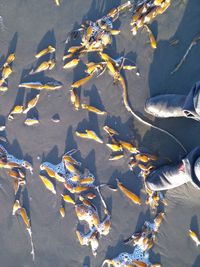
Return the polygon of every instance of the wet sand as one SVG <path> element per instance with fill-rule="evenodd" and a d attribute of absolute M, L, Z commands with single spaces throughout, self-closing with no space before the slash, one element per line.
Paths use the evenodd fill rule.
<path fill-rule="evenodd" d="M 3 169 L 1 170 L 0 211 L 0 266 L 13 267 L 66 267 L 87 265 L 91 267 L 99 267 L 105 258 L 113 258 L 123 251 L 132 252 L 132 247 L 123 244 L 123 240 L 130 236 L 135 230 L 139 230 L 145 220 L 153 217 L 145 204 L 138 206 L 134 205 L 119 192 L 112 192 L 108 189 L 102 190 L 112 216 L 112 228 L 109 235 L 101 238 L 97 258 L 93 257 L 89 247 L 79 245 L 75 235 L 77 220 L 72 205 L 66 205 L 66 217 L 61 219 L 58 212 L 60 205 L 60 195 L 63 189 L 61 185 L 57 185 L 57 195 L 55 196 L 46 190 L 38 177 L 40 164 L 43 160 L 58 164 L 64 152 L 74 148 L 79 150 L 75 157 L 95 175 L 98 183 L 109 182 L 115 186 L 117 177 L 131 190 L 140 195 L 144 203 L 145 194 L 141 192 L 141 181 L 136 172 L 129 172 L 126 158 L 115 162 L 108 161 L 110 152 L 105 145 L 83 140 L 75 136 L 75 130 L 94 129 L 106 142 L 106 136 L 101 127 L 106 123 L 116 128 L 123 139 L 132 140 L 140 147 L 144 148 L 149 152 L 158 154 L 162 162 L 167 158 L 175 161 L 183 156 L 183 150 L 168 137 L 136 121 L 124 108 L 120 88 L 112 84 L 112 78 L 106 73 L 97 79 L 94 79 L 82 88 L 82 100 L 104 109 L 109 113 L 106 117 L 89 114 L 85 111 L 74 111 L 70 103 L 69 92 L 71 83 L 84 75 L 83 64 L 71 71 L 62 70 L 62 58 L 65 48 L 64 42 L 68 32 L 77 27 L 86 19 L 97 20 L 113 7 L 118 5 L 121 1 L 87 0 L 62 1 L 61 7 L 56 7 L 53 0 L 31 1 L 20 0 L 10 1 L 2 0 L 0 4 L 0 13 L 5 27 L 1 26 L 1 54 L 0 63 L 2 64 L 8 52 L 16 51 L 16 59 L 13 66 L 14 72 L 9 79 L 9 91 L 1 94 L 0 123 L 6 123 L 6 136 L 9 142 L 6 146 L 9 152 L 32 162 L 34 167 L 34 175 L 27 174 L 27 190 L 25 194 L 25 205 L 30 213 L 36 257 L 34 265 L 30 253 L 30 245 L 27 233 L 22 222 L 12 215 L 12 207 L 14 196 L 11 180 Z M 185 4 L 176 5 L 180 2 L 176 0 L 167 11 L 152 23 L 152 29 L 158 39 L 158 47 L 154 52 L 148 43 L 147 34 L 139 32 L 135 38 L 130 33 L 130 16 L 122 17 L 115 25 L 121 29 L 121 33 L 107 50 L 114 57 L 124 54 L 137 63 L 141 74 L 141 78 L 130 72 L 126 73 L 129 97 L 132 106 L 140 115 L 153 121 L 157 125 L 170 131 L 178 137 L 189 151 L 199 144 L 200 123 L 185 119 L 176 119 L 156 120 L 144 112 L 144 104 L 147 97 L 162 93 L 173 93 L 186 94 L 194 83 L 200 78 L 200 69 L 199 65 L 200 49 L 199 43 L 193 48 L 186 61 L 179 71 L 172 75 L 170 73 L 184 53 L 192 39 L 199 31 L 199 0 L 187 0 Z M 188 236 L 188 230 L 191 226 L 199 235 L 200 211 L 200 192 L 189 184 L 167 192 L 166 218 L 161 227 L 156 244 L 150 254 L 151 262 L 161 262 L 162 267 L 200 267 L 200 255 L 199 250 Z M 34 77 L 40 81 L 46 81 L 52 78 L 63 83 L 63 89 L 52 92 L 41 92 L 40 100 L 33 113 L 39 117 L 40 123 L 32 128 L 24 125 L 25 116 L 20 115 L 10 122 L 7 117 L 14 104 L 20 104 L 22 100 L 34 95 L 35 91 L 18 89 L 19 81 L 32 81 L 27 74 L 37 61 L 34 59 L 35 52 L 49 44 L 56 45 L 56 69 Z M 54 114 L 59 114 L 60 122 L 56 124 L 50 120 Z M 168 43 L 173 39 L 180 39 L 179 45 L 173 47 Z M 100 202 L 96 201 L 97 205 L 100 210 Z"/>

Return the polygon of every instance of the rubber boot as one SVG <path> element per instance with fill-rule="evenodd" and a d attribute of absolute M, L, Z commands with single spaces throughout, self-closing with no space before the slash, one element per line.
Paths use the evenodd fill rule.
<path fill-rule="evenodd" d="M 171 189 L 179 186 L 184 184 L 188 182 L 191 182 L 196 188 L 200 189 L 200 146 L 194 149 L 184 158 L 178 164 L 172 165 L 166 165 L 155 170 L 151 172 L 147 178 L 146 179 L 146 186 L 151 190 L 155 191 L 159 191 Z"/>
<path fill-rule="evenodd" d="M 184 104 L 186 99 L 186 96 L 184 95 L 168 94 L 166 95 L 160 95 L 147 99 L 147 100 L 145 104 L 145 111 L 150 114 L 156 117 L 162 118 L 177 117 L 181 117 L 185 116 L 183 109 Z"/>
<path fill-rule="evenodd" d="M 146 184 L 149 189 L 153 191 L 158 191 L 171 189 L 177 187 L 190 181 L 191 181 L 191 177 L 190 176 L 185 170 L 183 163 L 180 163 L 176 165 L 166 165 L 150 173 L 146 180 Z"/>

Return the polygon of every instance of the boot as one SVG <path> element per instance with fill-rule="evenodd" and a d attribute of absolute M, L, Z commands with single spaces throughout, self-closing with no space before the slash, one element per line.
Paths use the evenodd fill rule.
<path fill-rule="evenodd" d="M 196 147 L 198 148 L 193 149 L 190 153 L 177 164 L 173 165 L 166 165 L 155 170 L 151 172 L 147 178 L 146 179 L 146 185 L 150 190 L 154 191 L 158 191 L 171 189 L 179 186 L 184 184 L 188 182 L 190 182 L 196 187 L 200 189 L 200 147 Z"/>
<path fill-rule="evenodd" d="M 160 95 L 147 99 L 146 103 L 145 104 L 145 111 L 150 114 L 156 117 L 162 118 L 177 117 L 183 117 L 184 115 L 183 107 L 185 102 L 186 96 L 184 95 L 169 94 L 165 95 Z"/>
<path fill-rule="evenodd" d="M 182 117 L 191 118 L 197 121 L 200 121 L 200 82 L 196 82 L 192 88 L 189 92 L 188 95 L 179 95 L 173 94 L 169 95 L 161 95 L 150 98 L 146 101 L 145 107 L 145 111 L 155 116 L 156 117 L 162 118 L 177 117 Z"/>
<path fill-rule="evenodd" d="M 176 165 L 166 165 L 150 173 L 146 180 L 146 184 L 149 189 L 153 191 L 158 191 L 171 189 L 177 187 L 190 181 L 191 181 L 191 178 L 189 174 L 185 172 L 185 168 L 183 164 L 184 163 L 180 163 Z"/>

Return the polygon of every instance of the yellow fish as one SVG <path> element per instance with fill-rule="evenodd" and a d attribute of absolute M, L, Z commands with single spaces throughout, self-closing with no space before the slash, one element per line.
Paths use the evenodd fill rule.
<path fill-rule="evenodd" d="M 75 110 L 79 110 L 81 106 L 80 98 L 77 92 L 76 93 L 76 88 L 72 88 L 70 91 L 70 96 L 71 102 L 73 105 L 75 109 Z"/>
<path fill-rule="evenodd" d="M 24 208 L 20 208 L 20 214 L 25 224 L 27 229 L 30 229 L 30 221 L 27 214 L 25 209 Z"/>
<path fill-rule="evenodd" d="M 131 143 L 123 141 L 119 141 L 119 142 L 123 148 L 127 150 L 132 153 L 137 153 L 138 151 L 138 149 L 131 144 Z"/>
<path fill-rule="evenodd" d="M 60 6 L 60 0 L 54 0 L 56 5 L 59 6 Z"/>
<path fill-rule="evenodd" d="M 55 61 L 53 60 L 48 60 L 50 61 L 45 61 L 40 64 L 35 70 L 31 70 L 29 74 L 35 74 L 49 69 L 49 70 L 53 69 L 55 65 Z"/>
<path fill-rule="evenodd" d="M 83 138 L 91 139 L 97 141 L 95 142 L 103 143 L 103 140 L 99 138 L 95 132 L 91 130 L 85 130 L 85 133 L 80 133 L 77 131 L 76 130 L 76 135 Z"/>
<path fill-rule="evenodd" d="M 18 172 L 14 170 L 9 170 L 8 173 L 9 176 L 13 178 L 20 178 L 20 176 Z"/>
<path fill-rule="evenodd" d="M 97 136 L 97 135 L 94 131 L 90 130 L 86 130 L 86 132 L 88 136 L 89 139 L 92 139 L 100 143 L 103 143 L 103 140 Z"/>
<path fill-rule="evenodd" d="M 94 180 L 94 178 L 92 177 L 85 177 L 87 178 L 82 178 L 80 181 L 81 186 L 83 184 L 88 184 L 89 182 L 89 184 L 93 182 Z"/>
<path fill-rule="evenodd" d="M 81 49 L 83 47 L 81 46 L 73 46 L 69 48 L 68 51 L 70 53 L 74 53 Z"/>
<path fill-rule="evenodd" d="M 44 184 L 46 188 L 54 194 L 56 194 L 56 192 L 55 188 L 53 184 L 50 180 L 45 177 L 41 175 L 39 175 L 40 178 Z"/>
<path fill-rule="evenodd" d="M 49 53 L 51 53 L 55 52 L 55 48 L 53 46 L 49 45 L 48 47 L 42 50 L 35 55 L 36 58 L 39 58 Z"/>
<path fill-rule="evenodd" d="M 151 47 L 154 49 L 158 48 L 157 47 L 157 43 L 155 38 L 152 32 L 149 27 L 145 24 L 144 27 L 148 33 Z"/>
<path fill-rule="evenodd" d="M 121 31 L 119 30 L 110 30 L 111 35 L 119 35 Z"/>
<path fill-rule="evenodd" d="M 156 217 L 154 220 L 154 222 L 157 228 L 160 227 L 161 224 L 164 219 L 164 213 L 160 212 Z"/>
<path fill-rule="evenodd" d="M 13 181 L 13 185 L 15 196 L 17 192 L 18 192 L 20 184 L 19 185 L 19 180 L 18 179 L 14 179 Z"/>
<path fill-rule="evenodd" d="M 143 154 L 138 154 L 134 157 L 139 161 L 141 161 L 145 163 L 149 162 L 149 157 L 147 155 Z"/>
<path fill-rule="evenodd" d="M 74 204 L 75 206 L 75 201 L 68 195 L 62 195 L 64 201 L 68 203 Z"/>
<path fill-rule="evenodd" d="M 4 80 L 8 78 L 12 72 L 12 70 L 10 66 L 8 65 L 4 67 L 3 66 L 2 75 L 2 79 L 4 79 Z"/>
<path fill-rule="evenodd" d="M 106 125 L 103 127 L 103 131 L 104 130 L 111 136 L 115 135 L 119 135 L 119 133 L 115 130 Z"/>
<path fill-rule="evenodd" d="M 65 59 L 72 58 L 73 54 L 71 54 L 73 53 L 69 54 L 63 56 L 63 62 Z"/>
<path fill-rule="evenodd" d="M 52 84 L 54 83 L 43 84 L 40 82 L 29 82 L 27 83 L 23 83 L 19 84 L 19 87 L 21 87 L 33 89 L 40 90 L 44 89 L 49 90 L 56 90 L 61 88 L 62 86 L 62 84 Z"/>
<path fill-rule="evenodd" d="M 30 126 L 40 123 L 38 122 L 40 121 L 34 118 L 27 118 L 24 123 L 25 125 Z"/>
<path fill-rule="evenodd" d="M 30 109 L 34 108 L 37 104 L 39 99 L 40 94 L 37 94 L 36 97 L 35 97 L 28 102 L 27 105 L 27 106 L 23 111 L 24 114 L 29 113 L 27 112 L 31 110 Z"/>
<path fill-rule="evenodd" d="M 72 156 L 66 154 L 66 155 L 63 156 L 63 160 L 66 162 L 76 165 L 80 165 L 80 163 L 75 160 Z"/>
<path fill-rule="evenodd" d="M 62 205 L 62 207 L 60 207 L 59 211 L 62 218 L 66 217 L 65 216 L 65 209 Z"/>
<path fill-rule="evenodd" d="M 99 115 L 104 115 L 107 113 L 104 111 L 102 111 L 95 107 L 85 104 L 81 104 L 82 109 L 85 109 L 91 112 L 95 113 Z"/>
<path fill-rule="evenodd" d="M 83 85 L 89 81 L 93 76 L 94 75 L 90 75 L 88 76 L 83 78 L 73 83 L 71 87 L 73 88 L 77 88 Z"/>
<path fill-rule="evenodd" d="M 189 235 L 196 244 L 196 246 L 199 246 L 200 245 L 200 241 L 197 235 L 194 231 L 190 230 L 189 231 Z"/>
<path fill-rule="evenodd" d="M 1 92 L 5 92 L 9 89 L 8 88 L 7 86 L 2 86 L 4 85 L 0 86 L 0 90 Z"/>
<path fill-rule="evenodd" d="M 12 215 L 15 215 L 17 211 L 21 208 L 21 206 L 19 202 L 19 200 L 16 200 L 13 206 Z"/>
<path fill-rule="evenodd" d="M 11 114 L 21 114 L 23 111 L 24 107 L 21 105 L 17 105 L 17 107 L 16 105 L 10 113 Z"/>
<path fill-rule="evenodd" d="M 66 163 L 65 166 L 68 171 L 72 173 L 75 173 L 79 175 L 80 173 L 72 164 L 68 163 Z"/>
<path fill-rule="evenodd" d="M 108 146 L 111 150 L 115 152 L 120 151 L 124 150 L 123 149 L 121 145 L 122 144 L 106 144 L 106 146 Z"/>
<path fill-rule="evenodd" d="M 124 194 L 126 196 L 133 202 L 136 204 L 141 205 L 141 201 L 139 197 L 132 192 L 128 190 L 128 189 L 123 186 L 121 182 L 120 183 L 118 179 L 117 181 L 117 185 L 118 187 Z"/>
<path fill-rule="evenodd" d="M 124 65 L 123 68 L 125 70 L 133 70 L 137 68 L 135 65 Z"/>
<path fill-rule="evenodd" d="M 124 157 L 124 154 L 119 154 L 117 155 L 111 155 L 109 159 L 109 160 L 113 161 L 114 160 L 118 160 Z"/>
<path fill-rule="evenodd" d="M 77 66 L 80 60 L 81 59 L 72 59 L 72 60 L 66 63 L 63 67 L 65 69 L 67 69 L 72 68 Z"/>
<path fill-rule="evenodd" d="M 6 61 L 3 66 L 5 67 L 6 66 L 12 63 L 15 59 L 15 55 L 16 54 L 12 53 L 7 57 Z"/>
<path fill-rule="evenodd" d="M 149 266 L 145 263 L 141 261 L 134 260 L 133 263 L 136 267 L 147 267 Z"/>

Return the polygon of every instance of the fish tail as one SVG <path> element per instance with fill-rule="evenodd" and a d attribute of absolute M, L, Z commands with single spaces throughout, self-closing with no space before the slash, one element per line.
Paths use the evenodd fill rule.
<path fill-rule="evenodd" d="M 1 79 L 0 80 L 0 86 L 2 86 L 5 81 L 5 79 L 3 78 Z"/>

